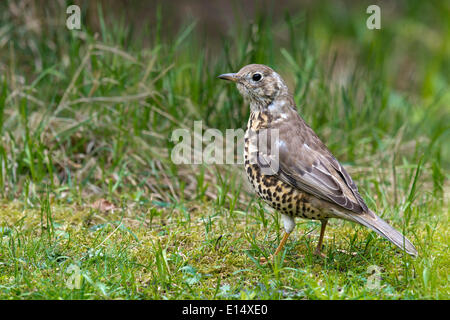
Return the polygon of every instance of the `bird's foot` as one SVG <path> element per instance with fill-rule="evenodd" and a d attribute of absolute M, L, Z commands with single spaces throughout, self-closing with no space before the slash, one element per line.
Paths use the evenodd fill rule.
<path fill-rule="evenodd" d="M 318 256 L 320 258 L 326 258 L 326 255 L 323 253 L 318 249 L 316 249 L 313 254 L 316 256 Z"/>
<path fill-rule="evenodd" d="M 272 261 L 273 261 L 273 255 L 269 255 L 269 257 L 267 258 L 263 256 L 264 257 L 260 257 L 259 262 L 262 266 L 263 265 L 267 264 L 269 260 Z"/>
<path fill-rule="evenodd" d="M 273 262 L 280 256 L 276 255 L 272 255 L 271 253 L 268 258 L 262 257 L 260 257 L 259 262 L 262 265 L 266 265 L 269 261 Z M 283 260 L 283 262 L 287 262 L 287 260 Z"/>

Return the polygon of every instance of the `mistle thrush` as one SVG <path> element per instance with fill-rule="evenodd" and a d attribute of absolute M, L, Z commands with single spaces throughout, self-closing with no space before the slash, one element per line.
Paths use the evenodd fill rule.
<path fill-rule="evenodd" d="M 242 68 L 239 72 L 223 74 L 218 77 L 235 82 L 240 93 L 249 100 L 251 112 L 244 140 L 244 154 L 245 168 L 250 182 L 259 196 L 272 207 L 281 213 L 284 225 L 285 233 L 274 255 L 281 251 L 289 235 L 295 227 L 295 217 L 320 220 L 322 225 L 319 240 L 314 253 L 320 256 L 324 232 L 329 218 L 338 218 L 358 223 L 374 230 L 374 231 L 411 255 L 416 256 L 417 251 L 411 242 L 368 208 L 351 177 L 319 138 L 298 113 L 294 100 L 288 92 L 288 87 L 280 76 L 268 66 L 256 64 L 251 64 Z M 252 136 L 258 137 L 264 131 L 267 136 L 277 137 L 275 149 L 271 147 L 273 142 L 267 142 L 262 149 L 260 143 L 256 143 Z"/>

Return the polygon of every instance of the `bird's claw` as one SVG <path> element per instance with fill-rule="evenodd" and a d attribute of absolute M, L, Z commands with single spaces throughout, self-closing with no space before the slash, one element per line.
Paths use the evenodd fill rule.
<path fill-rule="evenodd" d="M 267 258 L 263 256 L 264 257 L 260 257 L 259 262 L 262 266 L 263 265 L 267 264 L 269 260 L 273 261 L 273 255 L 269 255 L 269 257 Z"/>
<path fill-rule="evenodd" d="M 320 258 L 326 258 L 326 255 L 319 250 L 315 250 L 314 253 L 314 255 Z"/>

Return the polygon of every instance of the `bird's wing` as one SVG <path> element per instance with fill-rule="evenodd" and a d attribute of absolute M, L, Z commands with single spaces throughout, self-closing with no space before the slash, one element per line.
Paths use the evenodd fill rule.
<path fill-rule="evenodd" d="M 283 181 L 294 187 L 311 194 L 323 200 L 329 201 L 355 213 L 369 212 L 367 206 L 358 192 L 357 187 L 349 175 L 309 126 L 305 123 L 301 117 L 297 114 L 293 123 L 290 121 L 278 127 L 279 131 L 278 152 L 279 152 L 277 170 L 274 170 L 274 174 Z M 261 153 L 258 156 L 258 161 L 262 163 L 269 163 L 273 156 Z"/>

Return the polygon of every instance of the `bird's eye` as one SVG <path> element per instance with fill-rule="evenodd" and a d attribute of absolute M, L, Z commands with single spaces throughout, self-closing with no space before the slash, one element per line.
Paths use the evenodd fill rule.
<path fill-rule="evenodd" d="M 262 79 L 262 75 L 259 73 L 255 73 L 254 75 L 253 73 L 252 80 L 254 81 L 258 81 Z"/>

